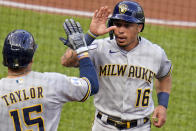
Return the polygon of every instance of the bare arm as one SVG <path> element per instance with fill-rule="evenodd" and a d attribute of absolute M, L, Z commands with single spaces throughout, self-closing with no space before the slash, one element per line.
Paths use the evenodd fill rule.
<path fill-rule="evenodd" d="M 171 74 L 169 74 L 169 75 L 163 78 L 158 80 L 159 79 L 156 79 L 155 84 L 157 94 L 161 92 L 166 92 L 170 94 L 171 89 L 172 85 L 172 81 Z"/>
<path fill-rule="evenodd" d="M 79 67 L 79 60 L 75 51 L 69 48 L 68 48 L 64 54 L 61 58 L 61 64 L 66 67 Z"/>
<path fill-rule="evenodd" d="M 157 127 L 159 128 L 163 126 L 166 121 L 167 108 L 159 103 L 159 104 L 155 109 L 153 115 L 153 124 Z M 162 93 L 170 94 L 171 89 L 172 85 L 172 81 L 171 74 L 169 74 L 169 75 L 163 78 L 158 80 L 157 78 L 155 81 L 156 90 L 157 94 Z M 168 101 L 167 99 L 164 101 Z"/>

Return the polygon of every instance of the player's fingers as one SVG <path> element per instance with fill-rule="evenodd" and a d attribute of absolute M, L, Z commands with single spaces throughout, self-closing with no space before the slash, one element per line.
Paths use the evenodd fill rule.
<path fill-rule="evenodd" d="M 94 13 L 93 18 L 97 18 L 96 17 L 98 13 L 98 10 L 95 10 Z"/>
<path fill-rule="evenodd" d="M 101 17 L 105 18 L 108 11 L 108 7 L 106 6 L 104 6 L 101 11 Z"/>
<path fill-rule="evenodd" d="M 157 122 L 154 123 L 155 126 L 159 128 L 163 126 L 165 122 L 162 118 L 159 118 Z"/>
<path fill-rule="evenodd" d="M 110 26 L 112 27 L 108 27 L 105 31 L 105 33 L 109 33 L 108 32 L 116 29 L 118 27 L 114 26 Z"/>
<path fill-rule="evenodd" d="M 158 123 L 159 127 L 162 127 L 166 121 L 167 120 L 163 117 L 160 117 Z"/>
<path fill-rule="evenodd" d="M 76 23 L 73 19 L 70 19 L 71 24 L 75 32 L 78 32 L 79 31 Z"/>
<path fill-rule="evenodd" d="M 98 12 L 96 17 L 101 18 L 103 14 L 103 11 L 104 7 L 101 7 Z"/>
<path fill-rule="evenodd" d="M 79 33 L 83 33 L 82 27 L 81 26 L 79 22 L 76 22 L 77 28 L 78 26 Z"/>
<path fill-rule="evenodd" d="M 103 15 L 105 18 L 109 18 L 108 17 L 110 13 L 110 11 L 108 7 L 109 6 L 105 6 L 103 13 Z"/>
<path fill-rule="evenodd" d="M 157 118 L 158 114 L 156 109 L 155 109 L 152 116 L 152 121 L 155 126 L 157 125 L 158 121 L 158 116 Z"/>
<path fill-rule="evenodd" d="M 65 22 L 65 24 L 71 33 L 71 34 L 75 33 L 75 32 L 72 25 L 68 19 L 66 19 Z"/>
<path fill-rule="evenodd" d="M 63 25 L 65 31 L 67 35 L 70 35 L 71 33 L 69 29 L 66 24 L 65 22 Z"/>

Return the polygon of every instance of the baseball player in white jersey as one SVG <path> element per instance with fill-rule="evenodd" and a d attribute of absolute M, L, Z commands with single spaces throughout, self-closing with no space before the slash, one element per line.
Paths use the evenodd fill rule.
<path fill-rule="evenodd" d="M 74 77 L 70 77 L 63 74 L 51 72 L 40 73 L 40 72 L 31 71 L 32 59 L 37 46 L 34 41 L 33 36 L 28 32 L 24 30 L 15 30 L 8 34 L 8 36 L 6 37 L 3 49 L 3 64 L 8 67 L 8 77 L 0 79 L 0 117 L 1 115 L 0 124 L 0 131 L 31 131 L 56 131 L 59 123 L 61 113 L 62 105 L 67 102 L 72 101 L 76 101 L 83 102 L 91 95 L 95 94 L 98 90 L 98 84 L 97 75 L 95 71 L 94 67 L 88 56 L 86 44 L 83 40 L 83 34 L 78 23 L 72 23 L 75 29 L 74 31 L 66 30 L 69 40 L 72 40 L 72 45 L 76 51 L 78 55 L 80 66 L 80 78 Z M 63 26 L 69 26 L 72 21 L 66 20 Z"/>
<path fill-rule="evenodd" d="M 168 59 L 163 49 L 159 46 L 142 37 L 138 36 L 138 33 L 144 29 L 145 19 L 142 7 L 138 3 L 131 1 L 121 1 L 115 7 L 113 13 L 108 22 L 108 29 L 105 25 L 109 12 L 108 7 L 103 7 L 96 11 L 91 22 L 90 29 L 85 36 L 85 40 L 89 46 L 89 53 L 97 72 L 99 81 L 99 92 L 94 97 L 94 102 L 96 109 L 95 118 L 92 130 L 95 131 L 114 131 L 118 130 L 135 131 L 148 131 L 151 129 L 150 116 L 153 113 L 152 119 L 153 123 L 156 127 L 162 127 L 166 120 L 166 114 L 171 86 L 171 63 Z M 154 105 L 152 97 L 153 85 L 153 80 L 155 77 L 156 88 L 159 104 L 154 110 Z M 93 40 L 98 36 L 107 33 L 108 31 L 110 35 L 110 38 Z M 66 59 L 62 59 L 62 64 L 65 66 L 74 66 L 78 64 L 71 63 Z M 69 58 L 70 54 L 74 53 L 69 50 L 65 55 Z"/>

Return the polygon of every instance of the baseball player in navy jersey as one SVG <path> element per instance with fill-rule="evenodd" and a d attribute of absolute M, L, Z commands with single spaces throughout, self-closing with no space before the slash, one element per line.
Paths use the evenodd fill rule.
<path fill-rule="evenodd" d="M 63 74 L 51 72 L 46 72 L 44 73 L 32 71 L 31 68 L 33 61 L 33 56 L 37 46 L 32 35 L 28 32 L 24 30 L 15 30 L 8 34 L 5 40 L 3 50 L 3 63 L 8 69 L 8 77 L 0 79 L 0 117 L 1 115 L 0 124 L 0 131 L 31 131 L 56 131 L 59 123 L 62 106 L 65 102 L 74 101 L 83 102 L 91 95 L 95 94 L 98 90 L 98 84 L 97 75 L 93 65 L 90 59 L 89 59 L 87 51 L 88 49 L 84 40 L 82 31 L 80 25 L 77 23 L 71 23 L 74 27 L 74 31 L 65 30 L 73 48 L 77 53 L 79 59 L 80 69 L 80 78 L 76 77 L 70 77 Z M 70 20 L 66 20 L 65 26 L 70 26 Z"/>
<path fill-rule="evenodd" d="M 94 97 L 94 102 L 96 109 L 95 118 L 92 130 L 95 131 L 115 131 L 119 130 L 134 131 L 147 131 L 151 130 L 151 124 L 150 117 L 153 123 L 156 127 L 162 127 L 166 120 L 166 114 L 171 86 L 171 62 L 167 57 L 165 52 L 161 47 L 138 35 L 139 33 L 143 31 L 145 24 L 145 16 L 142 8 L 138 3 L 126 0 L 118 3 L 115 7 L 111 16 L 108 21 L 108 26 L 106 26 L 107 19 L 110 12 L 108 7 L 102 7 L 98 10 L 95 11 L 89 30 L 85 37 L 89 49 L 89 53 L 97 72 L 99 81 L 99 92 Z M 65 54 L 66 57 L 62 57 L 62 64 L 65 66 L 77 66 L 77 61 L 74 63 L 70 63 L 68 58 L 74 58 L 75 54 L 70 48 Z M 158 106 L 154 109 L 154 103 L 152 98 L 153 84 L 155 78 L 155 82 L 158 100 Z M 108 33 L 110 37 L 108 38 L 93 40 L 98 36 Z M 67 44 L 64 40 L 65 45 Z"/>

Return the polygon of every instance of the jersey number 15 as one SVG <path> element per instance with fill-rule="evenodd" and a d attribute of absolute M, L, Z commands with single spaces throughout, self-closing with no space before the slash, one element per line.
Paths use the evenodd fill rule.
<path fill-rule="evenodd" d="M 26 126 L 32 126 L 36 125 L 38 126 L 38 130 L 40 131 L 44 131 L 44 121 L 42 117 L 37 117 L 33 119 L 30 116 L 30 114 L 34 112 L 35 113 L 37 114 L 42 112 L 42 105 L 33 105 L 35 106 L 27 107 L 23 108 L 22 111 L 23 119 Z M 19 114 L 19 110 L 17 108 L 16 110 L 12 110 L 10 111 L 10 115 L 13 121 L 14 125 L 16 131 L 22 131 L 21 123 Z"/>

